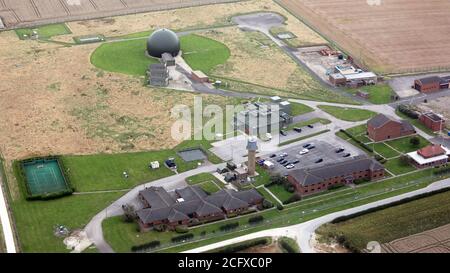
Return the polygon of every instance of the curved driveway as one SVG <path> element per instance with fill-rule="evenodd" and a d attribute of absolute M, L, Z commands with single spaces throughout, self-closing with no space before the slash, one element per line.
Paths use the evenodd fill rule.
<path fill-rule="evenodd" d="M 186 185 L 184 181 L 187 177 L 201 173 L 214 171 L 223 164 L 218 164 L 216 165 L 208 165 L 176 175 L 164 178 L 138 186 L 134 188 L 93 217 L 85 228 L 88 237 L 95 245 L 100 252 L 105 253 L 110 253 L 114 252 L 105 240 L 103 235 L 102 224 L 103 220 L 110 217 L 118 216 L 123 214 L 122 205 L 136 202 L 139 191 L 143 190 L 145 187 L 156 186 L 163 186 L 167 190 L 173 190 L 182 187 Z"/>

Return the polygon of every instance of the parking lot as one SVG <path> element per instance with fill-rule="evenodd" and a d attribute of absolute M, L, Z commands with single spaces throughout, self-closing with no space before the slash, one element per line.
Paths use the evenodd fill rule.
<path fill-rule="evenodd" d="M 361 151 L 344 146 L 333 145 L 323 141 L 317 140 L 312 140 L 290 148 L 282 150 L 275 154 L 275 158 L 270 156 L 263 158 L 275 164 L 271 171 L 271 172 L 283 175 L 292 170 L 313 167 L 348 160 L 355 156 L 360 155 Z M 282 158 L 281 156 L 283 153 L 288 155 L 283 157 L 285 161 L 292 162 L 298 161 L 291 170 L 282 165 L 284 161 L 277 162 Z M 302 147 L 307 144 L 313 144 L 316 148 L 310 149 L 308 153 L 301 155 L 300 152 L 306 148 Z M 345 150 L 337 154 L 335 151 L 341 147 Z M 347 157 L 343 156 L 347 154 L 351 155 Z M 321 163 L 317 161 L 322 160 Z"/>

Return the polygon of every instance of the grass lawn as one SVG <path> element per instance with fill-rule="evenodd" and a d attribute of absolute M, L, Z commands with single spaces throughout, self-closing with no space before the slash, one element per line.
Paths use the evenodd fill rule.
<path fill-rule="evenodd" d="M 347 129 L 346 131 L 355 136 L 358 136 L 363 134 L 366 135 L 367 131 L 367 126 L 368 125 L 364 124 L 362 125 L 361 125 Z"/>
<path fill-rule="evenodd" d="M 217 66 L 226 62 L 230 56 L 230 51 L 227 46 L 217 41 L 204 37 L 197 35 L 188 35 L 180 38 L 183 53 L 183 57 L 188 64 L 195 70 L 200 70 L 205 73 L 209 74 L 213 68 Z"/>
<path fill-rule="evenodd" d="M 391 87 L 387 84 L 376 84 L 378 85 L 374 85 L 361 87 L 357 89 L 346 89 L 346 91 L 352 94 L 356 94 L 358 90 L 360 90 L 366 92 L 370 94 L 370 99 L 369 97 L 368 101 L 374 104 L 386 104 L 391 102 L 392 100 L 392 96 L 394 93 Z"/>
<path fill-rule="evenodd" d="M 314 109 L 306 105 L 298 103 L 292 102 L 291 103 L 291 116 L 296 116 L 312 112 L 314 111 Z"/>
<path fill-rule="evenodd" d="M 199 174 L 186 178 L 186 182 L 190 185 L 195 185 L 200 183 L 214 181 L 222 184 L 222 182 L 217 179 L 213 174 L 209 173 L 202 173 L 200 174 Z"/>
<path fill-rule="evenodd" d="M 318 233 L 326 236 L 333 236 L 333 234 L 339 234 L 344 236 L 349 244 L 358 249 L 364 249 L 369 241 L 377 241 L 381 243 L 386 243 L 394 240 L 435 228 L 450 223 L 450 192 L 445 192 L 385 209 L 354 218 L 337 224 L 327 224 L 318 229 Z"/>
<path fill-rule="evenodd" d="M 256 165 L 256 171 L 258 174 L 258 176 L 256 176 L 254 181 L 252 182 L 253 186 L 258 187 L 258 186 L 268 184 L 266 183 L 270 182 L 270 174 L 267 170 L 262 167 L 258 165 Z"/>
<path fill-rule="evenodd" d="M 54 24 L 41 26 L 34 28 L 23 28 L 15 30 L 17 35 L 21 39 L 27 39 L 24 35 L 28 35 L 28 39 L 31 35 L 33 30 L 37 30 L 37 32 L 39 36 L 39 38 L 50 38 L 54 36 L 61 35 L 70 34 L 72 33 L 65 23 L 62 23 L 58 24 Z"/>
<path fill-rule="evenodd" d="M 387 169 L 396 175 L 404 174 L 413 171 L 417 169 L 413 167 L 413 166 L 409 164 L 405 164 L 405 162 L 403 162 L 401 158 L 394 158 L 396 159 L 391 159 L 387 161 L 384 165 Z"/>
<path fill-rule="evenodd" d="M 206 192 L 209 194 L 212 194 L 221 190 L 220 184 L 217 184 L 211 181 L 207 181 L 205 182 L 204 182 L 197 184 L 199 186 Z M 223 185 L 221 182 L 220 183 Z"/>
<path fill-rule="evenodd" d="M 11 202 L 20 242 L 22 252 L 38 252 L 42 253 L 63 252 L 69 252 L 63 243 L 63 239 L 56 237 L 53 233 L 55 225 L 63 225 L 69 228 L 70 230 L 82 228 L 87 224 L 94 215 L 106 207 L 115 200 L 119 198 L 124 193 L 103 193 L 99 194 L 74 195 L 54 200 L 42 201 L 26 201 L 24 198 Z"/>
<path fill-rule="evenodd" d="M 347 121 L 361 121 L 369 119 L 377 114 L 377 113 L 367 110 L 353 108 L 339 107 L 333 106 L 319 105 L 318 107 L 322 110 L 335 117 L 342 120 Z"/>
<path fill-rule="evenodd" d="M 259 187 L 257 190 L 265 199 L 269 201 L 275 206 L 280 203 L 268 192 L 268 190 L 264 187 Z"/>
<path fill-rule="evenodd" d="M 407 153 L 415 151 L 429 145 L 431 143 L 430 142 L 421 136 L 417 135 L 417 136 L 410 136 L 398 139 L 393 140 L 386 142 L 388 145 L 392 147 L 398 151 L 403 153 Z M 420 140 L 420 144 L 417 146 L 412 145 L 410 142 L 411 138 L 413 138 L 414 137 L 418 137 Z"/>
<path fill-rule="evenodd" d="M 134 153 L 106 154 L 74 156 L 62 156 L 64 165 L 68 170 L 70 180 L 77 192 L 85 192 L 107 190 L 111 190 L 128 189 L 140 184 L 172 175 L 175 173 L 164 166 L 164 161 L 170 157 L 174 157 L 178 168 L 178 172 L 184 172 L 195 168 L 199 165 L 197 161 L 191 162 L 185 162 L 177 155 L 176 151 L 191 147 L 201 147 L 206 150 L 210 147 L 210 143 L 206 141 L 185 141 L 173 149 L 169 150 L 154 151 Z M 148 166 L 151 161 L 160 161 L 160 168 L 156 170 L 151 170 Z M 219 163 L 221 159 L 216 159 L 208 154 L 208 158 L 215 163 Z M 129 175 L 128 180 L 123 177 L 123 171 L 127 171 Z"/>
<path fill-rule="evenodd" d="M 287 191 L 283 185 L 273 185 L 265 189 L 269 190 L 273 194 L 283 203 L 284 203 L 294 194 L 292 193 Z"/>
<path fill-rule="evenodd" d="M 133 40 L 104 43 L 95 50 L 91 56 L 91 63 L 101 69 L 108 71 L 139 76 L 144 76 L 150 64 L 159 62 L 157 59 L 145 56 L 146 44 L 146 39 L 137 39 Z M 180 38 L 183 57 L 190 66 L 195 70 L 201 70 L 205 73 L 209 73 L 211 69 L 218 65 L 226 62 L 230 55 L 229 49 L 221 43 L 208 38 L 192 34 Z"/>
<path fill-rule="evenodd" d="M 386 144 L 382 143 L 377 143 L 373 144 L 369 144 L 369 146 L 373 148 L 375 152 L 379 154 L 385 158 L 389 159 L 397 156 L 400 155 L 400 154 L 389 147 Z"/>

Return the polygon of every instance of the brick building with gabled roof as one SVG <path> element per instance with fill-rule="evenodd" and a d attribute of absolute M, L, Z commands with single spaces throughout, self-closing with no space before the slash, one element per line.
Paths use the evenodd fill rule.
<path fill-rule="evenodd" d="M 450 159 L 450 150 L 445 147 L 441 145 L 436 144 L 432 144 L 421 149 L 415 152 L 412 152 L 407 154 L 410 159 L 412 164 L 417 168 L 425 168 L 430 167 L 441 166 L 447 164 Z"/>
<path fill-rule="evenodd" d="M 324 191 L 333 186 L 352 183 L 356 180 L 362 179 L 375 180 L 383 178 L 385 174 L 385 169 L 383 165 L 376 161 L 365 156 L 360 156 L 353 159 L 342 162 L 321 166 L 310 169 L 298 169 L 289 172 L 287 179 L 295 188 L 297 193 L 302 196 L 316 193 Z"/>
<path fill-rule="evenodd" d="M 415 128 L 408 121 L 404 120 L 397 120 L 392 117 L 383 114 L 379 114 L 367 122 L 367 131 L 369 138 L 376 142 L 388 140 L 402 137 L 410 135 L 416 134 Z"/>
<path fill-rule="evenodd" d="M 142 201 L 145 208 L 137 211 L 138 222 L 142 231 L 148 230 L 158 225 L 163 225 L 170 229 L 175 229 L 176 226 L 183 225 L 189 225 L 223 219 L 227 216 L 230 216 L 246 212 L 252 207 L 259 205 L 264 199 L 255 189 L 237 192 L 232 190 L 224 189 L 218 192 L 209 195 L 198 186 L 189 186 L 185 188 L 175 190 L 172 197 L 163 187 L 151 187 L 139 192 L 139 197 Z"/>

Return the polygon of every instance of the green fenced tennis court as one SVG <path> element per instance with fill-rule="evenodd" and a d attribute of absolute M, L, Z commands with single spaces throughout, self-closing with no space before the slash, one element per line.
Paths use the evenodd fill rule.
<path fill-rule="evenodd" d="M 36 160 L 24 162 L 23 161 L 22 166 L 25 173 L 26 181 L 29 192 L 31 196 L 38 196 L 61 192 L 70 190 L 70 188 L 66 182 L 59 164 L 57 159 L 40 159 Z"/>

